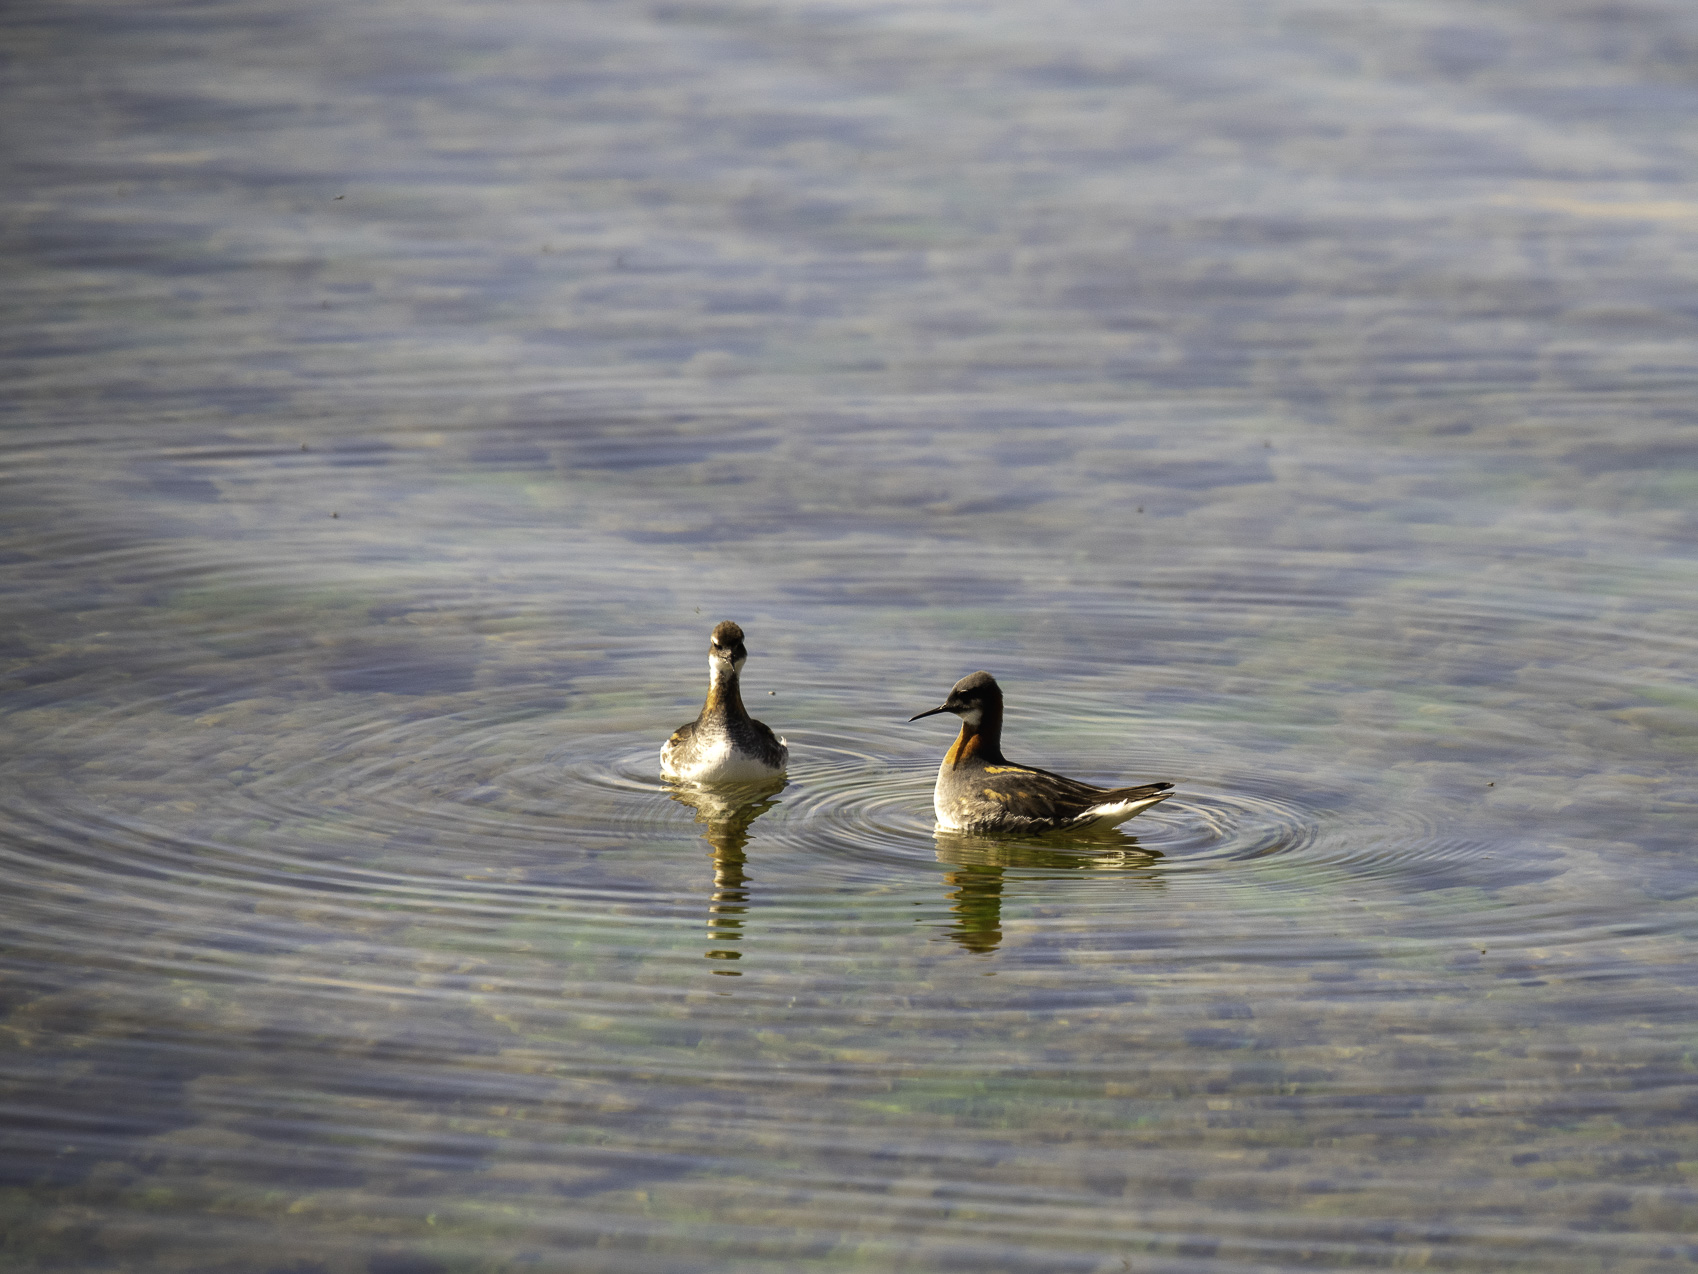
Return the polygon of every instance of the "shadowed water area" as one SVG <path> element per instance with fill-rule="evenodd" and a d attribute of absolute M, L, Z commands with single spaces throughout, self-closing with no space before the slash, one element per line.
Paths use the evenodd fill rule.
<path fill-rule="evenodd" d="M 292 1274 L 784 1270 L 1240 1272 L 1277 1270 L 1664 1271 L 1698 1265 L 1698 621 L 1698 9 L 1668 0 L 851 3 L 21 2 L 0 17 L 0 1261 L 7 1269 Z M 1004 687 L 1007 756 L 1103 785 L 1171 780 L 1173 799 L 1094 839 L 973 839 L 934 833 L 930 788 L 955 718 L 906 721 L 979 667 Z M 743 699 L 790 744 L 788 785 L 703 795 L 659 781 L 659 744 L 701 706 L 709 629 L 729 617 L 748 633 Z"/>

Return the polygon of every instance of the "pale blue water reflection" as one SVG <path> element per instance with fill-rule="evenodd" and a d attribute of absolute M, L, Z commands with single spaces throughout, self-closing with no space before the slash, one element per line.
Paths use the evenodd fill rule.
<path fill-rule="evenodd" d="M 1698 205 L 1690 128 L 1698 16 L 1660 3 L 979 5 L 231 4 L 8 9 L 0 591 L 0 1235 L 17 1269 L 362 1271 L 799 1269 L 1662 1271 L 1694 1263 L 1694 829 Z M 1008 690 L 1010 752 L 1093 782 L 1172 780 L 1175 798 L 1092 841 L 982 841 L 936 834 L 929 793 L 945 740 L 905 718 L 980 666 Z M 704 636 L 723 617 L 748 632 L 753 712 L 790 740 L 787 785 L 708 798 L 659 781 L 659 743 L 700 705 Z"/>

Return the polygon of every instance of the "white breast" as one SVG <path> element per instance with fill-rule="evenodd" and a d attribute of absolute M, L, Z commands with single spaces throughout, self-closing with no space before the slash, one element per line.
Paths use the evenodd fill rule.
<path fill-rule="evenodd" d="M 769 778 L 783 772 L 787 751 L 782 756 L 778 768 L 769 767 L 757 758 L 736 750 L 728 737 L 722 737 L 706 747 L 698 747 L 685 763 L 676 756 L 670 740 L 661 750 L 661 771 L 664 778 L 695 782 L 751 782 Z"/>
<path fill-rule="evenodd" d="M 946 805 L 944 798 L 944 778 L 949 769 L 947 759 L 939 768 L 938 779 L 934 787 L 934 811 L 939 829 L 946 831 L 962 831 L 963 827 L 953 810 Z"/>

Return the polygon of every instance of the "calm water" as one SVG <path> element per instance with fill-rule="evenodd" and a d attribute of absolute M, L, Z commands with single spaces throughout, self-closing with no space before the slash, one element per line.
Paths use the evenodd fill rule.
<path fill-rule="evenodd" d="M 1208 1272 L 1289 1270 L 1662 1271 L 1698 1265 L 1698 863 L 1698 9 L 1678 3 L 990 0 L 986 3 L 24 3 L 4 16 L 0 514 L 0 1253 L 9 1269 L 307 1274 L 788 1269 Z M 985 841 L 933 834 L 929 789 L 950 725 L 905 720 L 982 666 L 1007 690 L 1009 755 L 1102 783 L 1171 779 L 1176 798 L 1095 841 Z M 748 630 L 747 702 L 792 745 L 788 786 L 704 798 L 659 783 L 658 744 L 701 703 L 708 629 L 725 617 Z"/>

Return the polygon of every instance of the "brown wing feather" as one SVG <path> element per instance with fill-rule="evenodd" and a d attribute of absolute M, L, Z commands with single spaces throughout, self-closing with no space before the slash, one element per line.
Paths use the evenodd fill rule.
<path fill-rule="evenodd" d="M 782 764 L 783 747 L 774 731 L 763 722 L 749 718 L 746 724 L 753 728 L 752 732 L 754 737 L 758 742 L 757 750 L 762 759 L 775 766 Z"/>
<path fill-rule="evenodd" d="M 1051 827 L 1062 825 L 1082 815 L 1092 807 L 1124 800 L 1137 800 L 1169 789 L 1173 785 L 1164 782 L 1114 789 L 1104 789 L 1037 768 L 1011 765 L 995 767 L 996 784 L 987 784 L 987 789 L 996 791 L 994 799 L 1010 822 Z"/>

